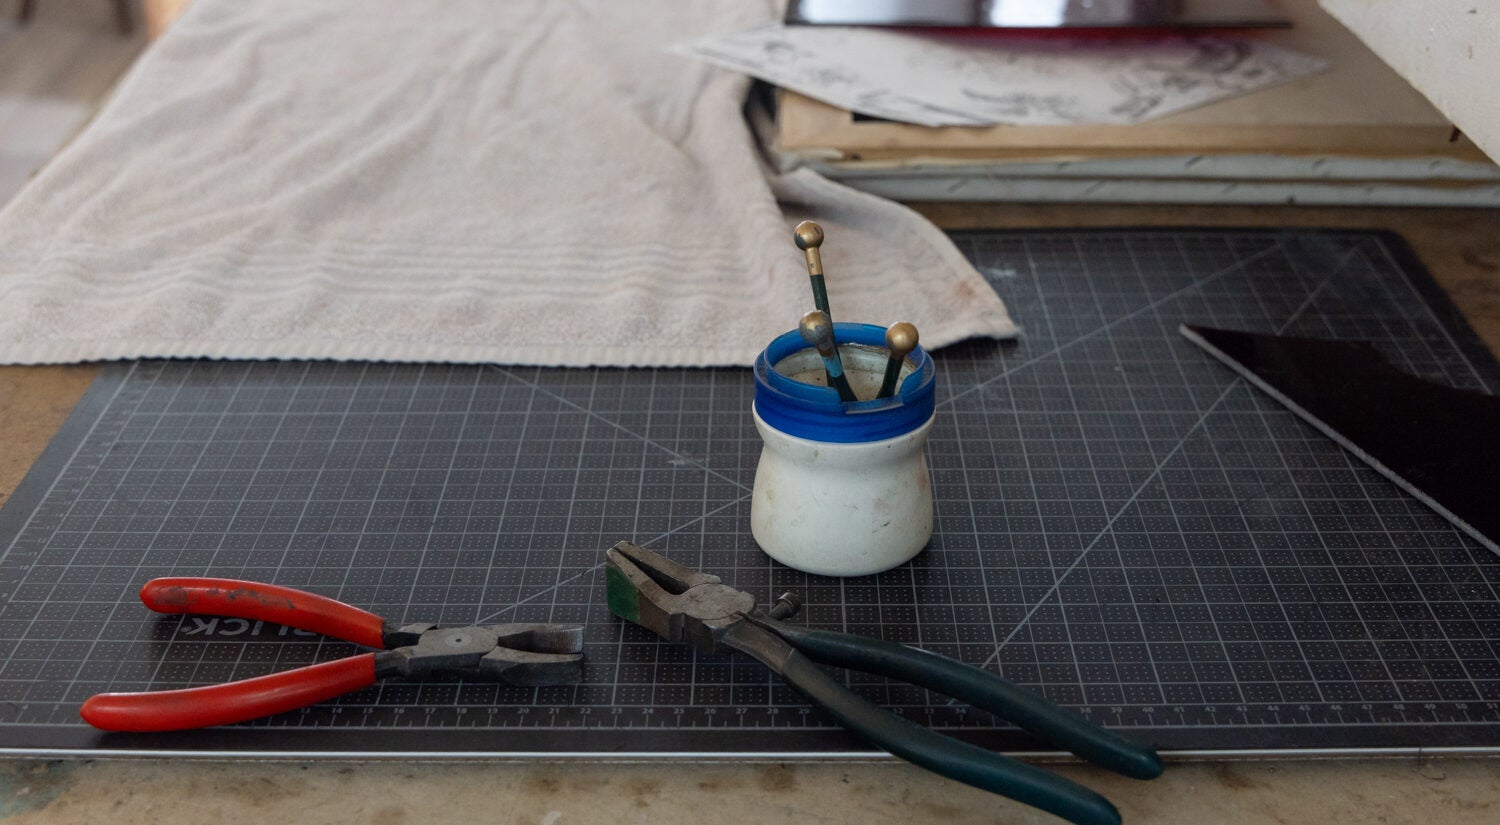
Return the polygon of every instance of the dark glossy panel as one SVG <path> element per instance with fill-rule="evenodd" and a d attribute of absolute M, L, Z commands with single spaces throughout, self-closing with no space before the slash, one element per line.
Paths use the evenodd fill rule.
<path fill-rule="evenodd" d="M 1397 369 L 1370 343 L 1266 335 L 1186 325 L 1189 337 L 1352 451 L 1359 458 L 1405 487 L 1499 553 L 1500 546 L 1500 397 L 1423 380 Z"/>

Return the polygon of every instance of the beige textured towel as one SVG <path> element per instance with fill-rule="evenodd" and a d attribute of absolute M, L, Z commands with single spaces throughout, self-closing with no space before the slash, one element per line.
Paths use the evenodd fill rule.
<path fill-rule="evenodd" d="M 788 227 L 806 216 L 826 224 L 824 257 L 835 318 L 880 323 L 912 319 L 929 345 L 1015 332 L 1001 302 L 940 232 L 903 207 L 835 185 L 806 170 L 780 174 L 766 167 L 741 113 L 747 78 L 665 51 L 672 42 L 773 19 L 775 2 L 493 2 L 489 0 L 200 0 L 141 60 L 89 128 L 0 213 L 0 362 L 35 363 L 155 356 L 415 360 L 571 365 L 746 365 L 772 336 L 791 328 L 811 303 L 807 277 Z"/>

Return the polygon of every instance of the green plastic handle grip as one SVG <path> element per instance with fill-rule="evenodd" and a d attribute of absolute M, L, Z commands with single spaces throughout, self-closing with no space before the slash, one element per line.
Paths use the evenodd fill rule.
<path fill-rule="evenodd" d="M 1154 779 L 1163 772 L 1163 763 L 1154 749 L 1138 744 L 1100 727 L 993 673 L 920 649 L 882 640 L 846 634 L 800 628 L 779 623 L 767 623 L 774 631 L 813 660 L 831 665 L 895 678 L 948 695 L 1007 720 L 1051 744 L 1061 747 L 1092 763 L 1135 779 Z"/>
<path fill-rule="evenodd" d="M 786 681 L 822 708 L 843 727 L 898 757 L 943 776 L 1042 809 L 1079 825 L 1121 825 L 1120 814 L 1108 800 L 1085 787 L 1035 767 L 958 740 L 943 736 L 883 709 L 849 691 L 802 654 L 792 650 L 778 668 Z"/>

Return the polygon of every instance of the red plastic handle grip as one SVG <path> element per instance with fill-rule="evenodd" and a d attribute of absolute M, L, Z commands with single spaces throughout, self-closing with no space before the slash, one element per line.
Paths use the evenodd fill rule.
<path fill-rule="evenodd" d="M 88 699 L 81 708 L 81 717 L 94 727 L 109 731 L 158 732 L 226 725 L 293 710 L 323 701 L 374 683 L 376 654 L 372 652 L 274 674 L 212 686 L 154 692 L 98 694 Z"/>
<path fill-rule="evenodd" d="M 267 621 L 307 630 L 375 648 L 383 648 L 383 619 L 371 613 L 329 598 L 282 586 L 228 579 L 187 577 L 156 578 L 144 584 L 140 594 L 143 603 L 153 611 L 176 614 L 197 613 Z"/>

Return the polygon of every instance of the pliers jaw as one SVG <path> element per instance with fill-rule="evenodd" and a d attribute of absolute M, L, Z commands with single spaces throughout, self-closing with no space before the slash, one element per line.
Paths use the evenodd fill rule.
<path fill-rule="evenodd" d="M 653 552 L 627 542 L 621 542 L 606 551 L 606 578 L 608 602 L 611 612 L 623 619 L 639 625 L 670 641 L 687 642 L 700 652 L 711 653 L 718 648 L 725 633 L 755 611 L 755 599 L 751 594 L 723 585 L 718 577 L 689 569 Z"/>
<path fill-rule="evenodd" d="M 386 633 L 386 641 L 402 643 L 376 655 L 376 678 L 391 676 L 414 679 L 446 674 L 474 677 L 526 686 L 556 685 L 580 681 L 582 673 L 582 627 L 578 625 L 504 624 L 498 625 L 446 628 L 423 625 L 411 625 Z"/>

